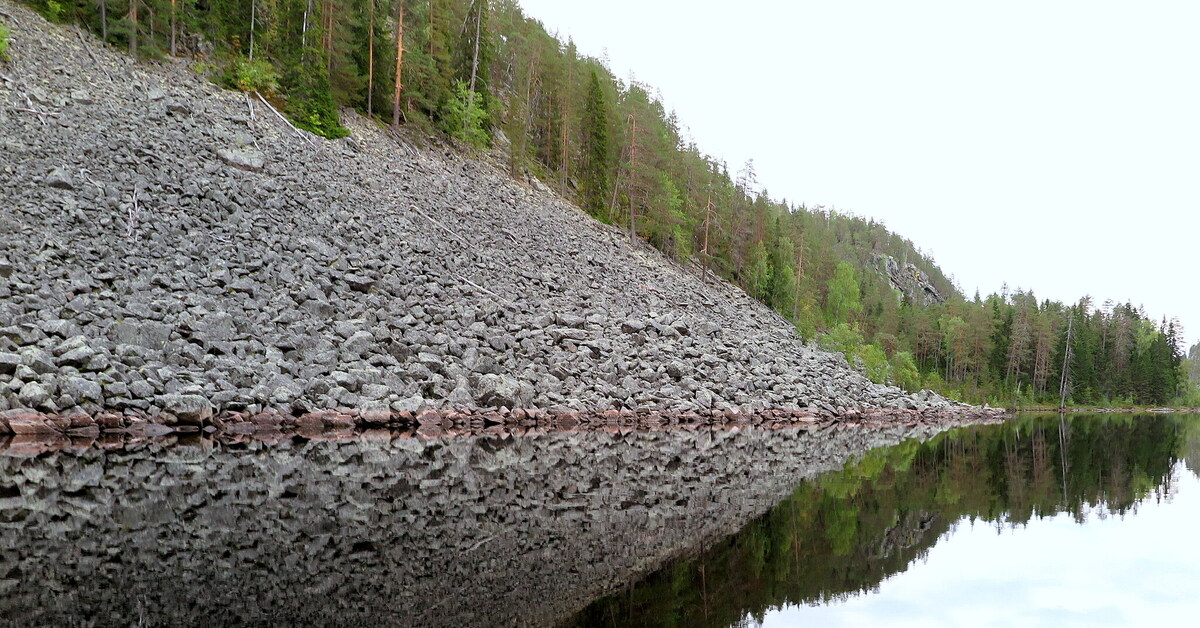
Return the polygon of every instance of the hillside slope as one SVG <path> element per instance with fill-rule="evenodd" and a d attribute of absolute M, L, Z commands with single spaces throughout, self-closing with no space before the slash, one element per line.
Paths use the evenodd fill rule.
<path fill-rule="evenodd" d="M 707 284 L 642 245 L 633 245 L 559 198 L 514 182 L 497 169 L 444 148 L 419 149 L 351 113 L 343 114 L 352 136 L 333 142 L 293 131 L 261 103 L 205 82 L 180 63 L 144 66 L 4 0 L 4 12 L 15 16 L 12 62 L 0 68 L 0 172 L 0 277 L 0 407 L 111 409 L 196 416 L 203 401 L 217 410 L 298 412 L 328 408 L 415 411 L 424 407 L 657 408 L 851 408 L 945 406 L 943 399 L 873 384 L 837 357 L 802 345 L 788 322 L 727 284 Z"/>

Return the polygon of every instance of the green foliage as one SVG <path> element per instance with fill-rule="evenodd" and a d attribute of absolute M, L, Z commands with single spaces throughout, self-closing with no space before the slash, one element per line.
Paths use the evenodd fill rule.
<path fill-rule="evenodd" d="M 4 25 L 0 23 L 0 62 L 6 62 L 11 59 L 9 50 L 10 46 L 11 31 Z"/>
<path fill-rule="evenodd" d="M 596 71 L 592 70 L 590 76 L 583 120 L 584 160 L 582 172 L 583 182 L 583 206 L 594 216 L 604 215 L 611 189 L 610 174 L 609 119 L 610 115 L 608 105 Z"/>
<path fill-rule="evenodd" d="M 862 306 L 859 287 L 854 267 L 844 261 L 837 264 L 835 272 L 828 285 L 827 312 L 830 325 L 837 325 L 851 321 L 853 317 L 862 311 Z"/>
<path fill-rule="evenodd" d="M 68 6 L 55 0 L 46 0 L 44 4 L 40 4 L 39 9 L 43 16 L 48 20 L 55 23 L 63 23 L 69 18 L 69 11 Z"/>
<path fill-rule="evenodd" d="M 894 353 L 890 361 L 892 369 L 894 384 L 909 392 L 915 392 L 920 388 L 921 380 L 921 376 L 911 352 L 905 351 Z"/>
<path fill-rule="evenodd" d="M 864 372 L 868 378 L 877 383 L 889 383 L 892 378 L 892 369 L 885 353 L 881 348 L 873 344 L 869 344 L 861 347 L 858 352 L 858 357 L 862 360 Z"/>
<path fill-rule="evenodd" d="M 485 127 L 488 117 L 481 104 L 482 100 L 479 95 L 470 91 L 468 85 L 462 81 L 457 81 L 453 94 L 443 107 L 442 127 L 448 134 L 475 147 L 482 148 L 488 145 L 490 137 Z"/>
<path fill-rule="evenodd" d="M 230 58 L 222 77 L 222 83 L 227 87 L 247 92 L 258 92 L 266 94 L 278 91 L 280 77 L 274 66 L 267 60 L 260 58 L 253 60 L 237 55 Z"/>
<path fill-rule="evenodd" d="M 835 352 L 844 354 L 851 363 L 857 355 L 858 349 L 863 345 L 864 341 L 862 334 L 846 323 L 839 323 L 823 334 L 818 337 L 818 346 L 825 351 Z"/>

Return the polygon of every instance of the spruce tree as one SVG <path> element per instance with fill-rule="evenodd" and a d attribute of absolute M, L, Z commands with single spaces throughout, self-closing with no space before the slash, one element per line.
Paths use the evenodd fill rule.
<path fill-rule="evenodd" d="M 608 128 L 609 124 L 609 110 L 597 73 L 592 70 L 585 104 L 582 125 L 584 137 L 584 162 L 582 171 L 583 189 L 583 206 L 597 217 L 603 213 L 611 188 L 609 176 L 610 164 L 610 154 Z"/>

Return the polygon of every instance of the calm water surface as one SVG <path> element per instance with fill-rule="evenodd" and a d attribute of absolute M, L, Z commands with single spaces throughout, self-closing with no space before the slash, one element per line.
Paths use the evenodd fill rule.
<path fill-rule="evenodd" d="M 108 452 L 95 448 L 29 455 L 0 443 L 0 625 L 227 625 L 568 626 L 1153 625 L 1199 617 L 1200 551 L 1192 540 L 1200 521 L 1200 417 L 1183 415 L 1055 416 L 1023 416 L 1003 425 L 968 427 L 941 433 L 929 426 L 566 433 L 425 439 L 377 432 L 346 441 L 143 443 Z"/>
<path fill-rule="evenodd" d="M 635 585 L 595 603 L 570 622 L 576 625 L 742 626 L 1137 626 L 1192 622 L 1200 615 L 1200 545 L 1193 540 L 1200 523 L 1200 417 L 1187 415 L 1025 416 L 1003 425 L 954 430 L 926 442 L 876 450 L 846 469 L 800 484 L 792 496 L 735 535 L 692 557 L 677 560 Z"/>

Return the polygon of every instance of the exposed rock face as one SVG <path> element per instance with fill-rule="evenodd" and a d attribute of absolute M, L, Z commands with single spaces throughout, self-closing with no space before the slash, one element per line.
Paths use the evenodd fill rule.
<path fill-rule="evenodd" d="M 840 426 L 815 431 L 758 429 L 613 433 L 555 433 L 520 437 L 428 439 L 378 434 L 346 443 L 292 441 L 219 445 L 196 439 L 192 445 L 164 448 L 156 444 L 105 453 L 94 449 L 28 457 L 0 454 L 0 616 L 16 625 L 76 625 L 83 617 L 102 625 L 247 625 L 546 626 L 658 568 L 663 562 L 733 533 L 792 493 L 797 481 L 840 466 L 871 448 L 934 435 L 937 427 Z"/>
<path fill-rule="evenodd" d="M 940 293 L 930 280 L 929 276 L 914 265 L 910 263 L 903 265 L 892 256 L 873 252 L 872 258 L 876 268 L 880 273 L 887 277 L 892 288 L 898 291 L 916 305 L 927 306 L 945 301 L 946 297 Z"/>
<path fill-rule="evenodd" d="M 501 171 L 448 150 L 402 145 L 369 122 L 347 113 L 352 138 L 336 141 L 301 138 L 260 107 L 252 117 L 242 96 L 218 89 L 179 64 L 144 66 L 97 44 L 89 54 L 73 29 L 49 25 L 25 8 L 0 0 L 19 20 L 0 101 L 9 106 L 35 90 L 52 119 L 0 106 L 4 150 L 0 150 L 0 252 L 0 410 L 26 406 L 47 412 L 108 409 L 182 417 L 206 415 L 167 406 L 180 396 L 203 398 L 217 411 L 297 413 L 340 408 L 405 411 L 460 405 L 521 405 L 565 409 L 825 408 L 944 406 L 944 399 L 916 402 L 894 387 L 875 386 L 836 357 L 804 346 L 788 323 L 732 286 L 707 284 L 646 247 L 629 243 L 554 195 L 514 182 Z"/>

